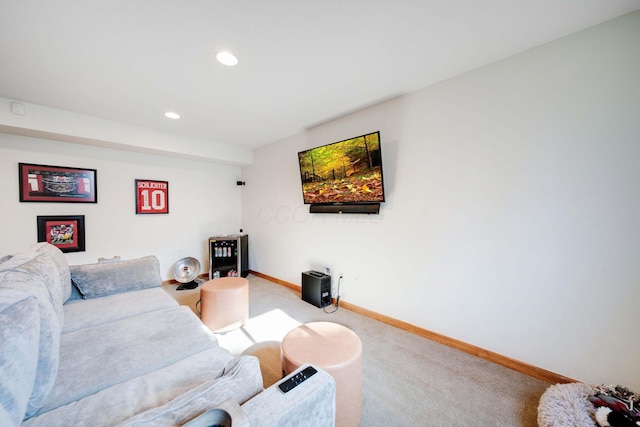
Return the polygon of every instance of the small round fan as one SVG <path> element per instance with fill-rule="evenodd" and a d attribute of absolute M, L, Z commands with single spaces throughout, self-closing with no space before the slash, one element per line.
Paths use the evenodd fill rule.
<path fill-rule="evenodd" d="M 190 257 L 186 257 L 174 263 L 173 270 L 173 275 L 175 280 L 182 284 L 175 290 L 194 289 L 200 284 L 195 280 L 199 275 L 201 266 L 197 259 Z"/>

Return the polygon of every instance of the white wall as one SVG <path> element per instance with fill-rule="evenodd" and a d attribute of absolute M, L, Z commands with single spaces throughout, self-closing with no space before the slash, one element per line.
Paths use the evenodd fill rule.
<path fill-rule="evenodd" d="M 152 254 L 160 258 L 162 279 L 172 279 L 171 268 L 179 258 L 190 256 L 200 260 L 203 273 L 208 271 L 207 238 L 212 235 L 236 233 L 240 226 L 241 192 L 235 181 L 240 177 L 240 167 L 207 162 L 173 159 L 163 156 L 126 152 L 62 142 L 0 134 L 0 185 L 3 190 L 2 223 L 4 227 L 0 244 L 0 255 L 13 253 L 37 241 L 36 216 L 41 215 L 85 215 L 86 252 L 66 253 L 69 265 L 97 262 L 97 258 L 118 255 L 124 260 Z M 18 162 L 97 169 L 98 204 L 59 203 L 20 203 L 18 193 Z M 135 178 L 169 181 L 169 214 L 135 215 Z"/>
<path fill-rule="evenodd" d="M 244 167 L 243 223 L 250 236 L 250 268 L 298 284 L 301 271 L 330 265 L 335 273 L 344 273 L 340 294 L 348 302 L 558 373 L 593 383 L 616 383 L 640 390 L 640 345 L 636 328 L 640 323 L 640 167 L 640 13 L 634 13 L 422 90 L 317 127 L 255 151 L 253 165 Z M 379 216 L 309 214 L 302 201 L 296 153 L 301 150 L 377 130 L 381 133 L 387 199 Z"/>

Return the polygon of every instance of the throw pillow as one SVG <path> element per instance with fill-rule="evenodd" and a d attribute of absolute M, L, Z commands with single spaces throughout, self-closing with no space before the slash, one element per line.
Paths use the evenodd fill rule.
<path fill-rule="evenodd" d="M 160 286 L 162 282 L 160 274 L 158 259 L 154 256 L 147 256 L 142 258 L 117 262 L 90 264 L 74 266 L 70 267 L 72 281 L 84 298 L 95 298 L 130 291 Z"/>

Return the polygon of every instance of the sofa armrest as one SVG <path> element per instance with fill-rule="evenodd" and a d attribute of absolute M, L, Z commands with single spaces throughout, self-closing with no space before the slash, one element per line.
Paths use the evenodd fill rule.
<path fill-rule="evenodd" d="M 332 376 L 320 368 L 316 368 L 318 372 L 296 387 L 285 394 L 277 386 L 309 365 L 303 365 L 298 369 L 243 404 L 241 408 L 248 418 L 252 427 L 282 426 L 301 427 L 299 426 L 330 427 L 335 426 L 336 394 L 336 384 Z"/>

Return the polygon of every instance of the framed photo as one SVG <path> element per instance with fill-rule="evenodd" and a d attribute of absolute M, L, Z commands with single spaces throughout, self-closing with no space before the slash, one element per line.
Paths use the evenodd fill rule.
<path fill-rule="evenodd" d="M 19 184 L 20 202 L 65 202 L 88 203 L 97 203 L 97 171 L 93 169 L 86 169 L 33 164 L 19 163 Z"/>
<path fill-rule="evenodd" d="M 136 195 L 136 214 L 169 214 L 169 185 L 167 181 L 146 180 L 136 179 L 135 181 Z"/>
<path fill-rule="evenodd" d="M 75 216 L 37 216 L 38 242 L 47 242 L 59 248 L 63 252 L 76 252 L 85 251 L 85 238 L 84 215 L 79 215 Z"/>

